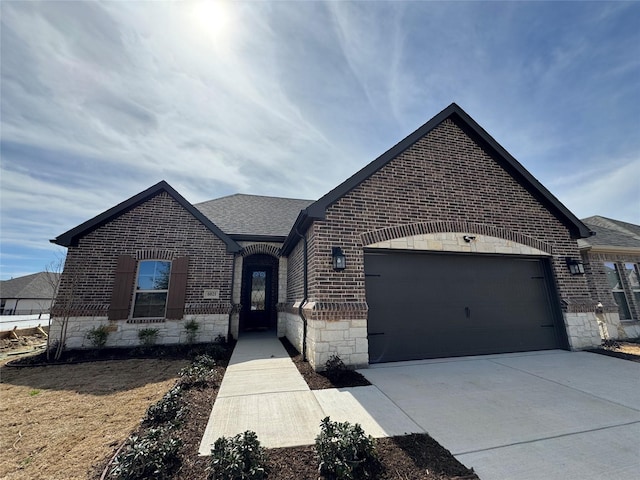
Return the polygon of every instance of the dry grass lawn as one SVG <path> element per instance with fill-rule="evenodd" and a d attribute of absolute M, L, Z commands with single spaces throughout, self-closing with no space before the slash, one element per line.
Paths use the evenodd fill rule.
<path fill-rule="evenodd" d="M 28 368 L 16 368 L 0 367 L 0 478 L 8 480 L 27 479 L 87 479 L 92 467 L 101 462 L 119 446 L 138 425 L 148 406 L 161 398 L 175 382 L 178 371 L 189 362 L 178 360 L 134 359 L 128 360 Z"/>
<path fill-rule="evenodd" d="M 620 345 L 616 350 L 627 354 L 640 356 L 640 344 L 634 343 L 624 342 L 620 342 L 619 341 Z"/>

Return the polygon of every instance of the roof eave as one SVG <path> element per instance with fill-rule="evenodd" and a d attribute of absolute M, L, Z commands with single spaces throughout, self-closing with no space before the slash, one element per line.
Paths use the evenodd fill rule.
<path fill-rule="evenodd" d="M 283 256 L 288 256 L 305 233 L 314 220 L 322 218 L 310 215 L 308 209 L 303 209 L 299 214 L 292 228 L 284 241 L 281 251 Z"/>
<path fill-rule="evenodd" d="M 587 238 L 593 235 L 592 231 L 565 206 L 543 185 L 514 157 L 503 147 L 481 126 L 462 109 L 459 106 L 455 114 L 465 123 L 457 125 L 465 131 L 465 126 L 469 127 L 482 141 L 484 147 L 492 151 L 499 157 L 503 158 L 514 173 L 529 185 L 522 185 L 528 188 L 529 192 L 538 197 L 549 207 L 550 207 L 566 221 L 576 238 Z"/>
<path fill-rule="evenodd" d="M 80 238 L 126 212 L 138 206 L 162 191 L 166 192 L 185 209 L 208 229 L 224 242 L 229 253 L 234 253 L 238 252 L 242 249 L 237 243 L 221 230 L 165 181 L 163 180 L 145 190 L 72 229 L 49 241 L 64 247 L 77 246 Z"/>
<path fill-rule="evenodd" d="M 573 214 L 552 194 L 537 180 L 505 149 L 460 107 L 453 103 L 446 108 L 386 152 L 315 202 L 306 209 L 310 218 L 315 219 L 324 219 L 327 208 L 352 190 L 435 128 L 447 119 L 450 118 L 468 134 L 470 133 L 495 155 L 502 158 L 511 172 L 516 174 L 521 183 L 525 181 L 525 187 L 564 220 L 570 229 L 574 238 L 588 238 L 593 232 Z"/>
<path fill-rule="evenodd" d="M 272 235 L 250 234 L 229 234 L 230 238 L 236 241 L 260 242 L 279 243 L 283 243 L 287 237 L 282 235 Z"/>

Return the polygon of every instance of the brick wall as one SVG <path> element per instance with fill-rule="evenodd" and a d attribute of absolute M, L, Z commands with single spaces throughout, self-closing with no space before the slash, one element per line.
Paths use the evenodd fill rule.
<path fill-rule="evenodd" d="M 498 227 L 505 231 L 535 239 L 552 247 L 553 265 L 560 296 L 567 301 L 566 310 L 594 309 L 585 276 L 570 276 L 564 260 L 567 255 L 576 259 L 580 257 L 576 241 L 570 237 L 569 230 L 536 198 L 522 186 L 451 120 L 447 120 L 327 209 L 326 220 L 315 222 L 312 240 L 316 255 L 310 256 L 309 277 L 310 297 L 316 301 L 365 302 L 363 245 L 361 235 L 390 227 L 421 222 L 463 222 Z M 334 272 L 331 265 L 331 246 L 341 246 L 346 255 L 348 267 L 344 272 Z"/>
<path fill-rule="evenodd" d="M 367 357 L 366 335 L 350 325 L 343 338 L 330 341 L 329 349 L 317 327 L 331 322 L 359 322 L 367 318 L 363 247 L 367 244 L 415 235 L 448 232 L 466 232 L 488 235 L 540 250 L 550 257 L 572 348 L 582 348 L 598 342 L 599 336 L 594 312 L 595 304 L 591 297 L 585 276 L 571 276 L 566 265 L 565 257 L 580 258 L 576 240 L 571 238 L 570 230 L 533 194 L 528 191 L 484 150 L 449 119 L 444 122 L 344 196 L 328 207 L 325 220 L 315 221 L 307 233 L 309 240 L 309 308 L 305 308 L 310 334 L 309 359 L 316 369 L 321 369 L 324 361 L 331 352 L 345 352 L 343 359 L 347 364 L 362 365 L 362 359 Z M 288 303 L 301 300 L 300 266 L 302 242 L 300 241 L 290 256 Z M 341 247 L 347 258 L 347 270 L 337 272 L 332 269 L 331 251 L 333 246 Z"/>
<path fill-rule="evenodd" d="M 80 239 L 77 247 L 69 247 L 60 286 L 59 297 L 64 298 L 73 290 L 74 316 L 99 316 L 107 313 L 114 283 L 114 273 L 119 255 L 128 255 L 138 259 L 151 258 L 173 259 L 183 256 L 189 256 L 185 314 L 201 315 L 214 314 L 229 314 L 231 306 L 231 283 L 233 254 L 227 253 L 225 244 L 197 220 L 167 193 L 162 192 L 147 201 L 98 228 Z M 218 300 L 203 300 L 204 289 L 217 289 L 220 293 Z"/>

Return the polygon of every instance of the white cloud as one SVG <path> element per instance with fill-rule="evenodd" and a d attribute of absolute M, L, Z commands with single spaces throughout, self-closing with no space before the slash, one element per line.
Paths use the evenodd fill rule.
<path fill-rule="evenodd" d="M 220 28 L 213 11 L 193 19 L 198 2 L 1 2 L 2 224 L 2 269 L 26 270 L 14 260 L 21 238 L 32 251 L 51 248 L 46 241 L 165 178 L 193 203 L 236 192 L 318 198 L 455 100 L 580 217 L 598 213 L 635 222 L 633 177 L 638 168 L 640 101 L 640 35 L 637 28 L 638 4 L 453 3 L 419 2 L 337 3 L 223 2 L 225 21 Z"/>
<path fill-rule="evenodd" d="M 558 179 L 552 183 L 560 191 L 559 198 L 567 206 L 580 218 L 584 218 L 594 215 L 599 215 L 632 223 L 640 224 L 640 155 L 634 158 L 608 162 L 596 167 L 588 168 L 581 172 L 568 177 Z"/>

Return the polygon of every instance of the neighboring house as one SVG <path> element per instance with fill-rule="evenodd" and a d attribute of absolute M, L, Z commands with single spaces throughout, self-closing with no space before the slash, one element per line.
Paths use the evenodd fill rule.
<path fill-rule="evenodd" d="M 55 294 L 55 289 L 57 285 L 60 274 L 51 272 L 41 272 L 24 276 L 0 282 L 0 315 L 29 315 L 34 314 L 49 313 Z"/>
<path fill-rule="evenodd" d="M 184 320 L 194 319 L 201 324 L 198 341 L 212 341 L 219 335 L 237 337 L 247 330 L 264 329 L 286 337 L 319 369 L 335 353 L 351 366 L 363 366 L 376 362 L 560 348 L 581 349 L 601 344 L 595 307 L 586 276 L 569 270 L 581 260 L 577 239 L 590 237 L 590 229 L 579 220 L 468 115 L 454 103 L 388 151 L 317 201 L 235 195 L 193 205 L 163 181 L 52 240 L 69 249 L 59 294 L 71 303 L 68 348 L 86 345 L 85 332 L 97 324 L 111 324 L 110 345 L 136 345 L 138 328 L 158 327 L 160 342 L 172 343 L 185 340 Z"/>
<path fill-rule="evenodd" d="M 596 235 L 578 241 L 591 291 L 592 297 L 600 303 L 597 316 L 603 338 L 615 339 L 640 338 L 640 226 L 599 216 L 593 216 L 582 220 Z"/>

